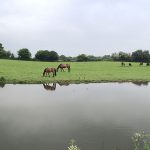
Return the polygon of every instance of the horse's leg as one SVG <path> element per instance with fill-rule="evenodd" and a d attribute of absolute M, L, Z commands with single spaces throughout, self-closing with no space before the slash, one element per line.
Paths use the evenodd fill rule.
<path fill-rule="evenodd" d="M 68 68 L 68 72 L 70 72 L 70 65 Z"/>

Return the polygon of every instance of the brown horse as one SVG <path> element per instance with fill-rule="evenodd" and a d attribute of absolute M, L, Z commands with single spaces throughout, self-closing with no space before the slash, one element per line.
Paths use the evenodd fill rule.
<path fill-rule="evenodd" d="M 44 89 L 48 90 L 53 91 L 56 89 L 56 83 L 51 84 L 53 85 L 47 84 L 43 84 Z"/>
<path fill-rule="evenodd" d="M 48 68 L 45 68 L 43 72 L 43 76 L 46 76 L 50 74 L 48 73 L 53 73 L 53 77 L 56 76 L 56 68 L 52 68 L 46 67 Z"/>
<path fill-rule="evenodd" d="M 57 68 L 57 73 L 60 67 L 61 71 L 64 71 L 64 68 L 68 68 L 68 72 L 70 72 L 70 64 L 60 64 Z"/>
<path fill-rule="evenodd" d="M 142 63 L 141 61 L 139 65 L 142 66 L 143 65 L 143 61 Z"/>
<path fill-rule="evenodd" d="M 122 61 L 121 66 L 125 66 L 125 63 L 123 62 Z"/>

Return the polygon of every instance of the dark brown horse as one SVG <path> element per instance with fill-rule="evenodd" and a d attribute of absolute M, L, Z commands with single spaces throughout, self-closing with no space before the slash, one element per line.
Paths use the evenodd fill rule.
<path fill-rule="evenodd" d="M 142 63 L 141 61 L 139 65 L 142 66 L 143 65 L 143 61 Z"/>
<path fill-rule="evenodd" d="M 129 62 L 129 66 L 132 66 L 131 62 L 130 64 Z"/>
<path fill-rule="evenodd" d="M 51 86 L 48 82 L 47 84 L 43 84 L 44 89 L 48 90 L 53 91 L 56 89 L 56 83 L 53 83 Z"/>
<path fill-rule="evenodd" d="M 122 61 L 121 66 L 125 66 L 125 63 L 123 62 Z"/>
<path fill-rule="evenodd" d="M 61 64 L 57 67 L 57 71 L 58 71 L 60 67 L 61 71 L 64 71 L 64 68 L 68 68 L 68 72 L 70 72 L 70 64 Z"/>
<path fill-rule="evenodd" d="M 45 68 L 43 72 L 43 76 L 46 76 L 50 74 L 51 73 L 53 73 L 53 77 L 56 76 L 56 68 L 52 68 L 46 67 L 48 68 Z"/>

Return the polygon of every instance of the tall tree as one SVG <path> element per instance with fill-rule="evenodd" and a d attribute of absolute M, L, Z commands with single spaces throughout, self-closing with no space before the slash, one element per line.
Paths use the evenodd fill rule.
<path fill-rule="evenodd" d="M 18 52 L 18 59 L 23 60 L 30 60 L 31 58 L 31 53 L 30 52 L 27 48 L 22 48 L 24 49 L 20 49 Z"/>
<path fill-rule="evenodd" d="M 50 61 L 58 61 L 59 57 L 57 52 L 53 51 L 50 51 Z"/>
<path fill-rule="evenodd" d="M 88 61 L 88 57 L 84 54 L 81 54 L 77 56 L 77 61 Z"/>
<path fill-rule="evenodd" d="M 150 55 L 148 50 L 143 51 L 141 50 L 137 50 L 133 52 L 132 55 L 132 60 L 136 62 L 149 62 L 150 60 Z"/>
<path fill-rule="evenodd" d="M 44 50 L 40 50 L 36 52 L 38 53 L 35 54 L 35 59 L 42 61 L 57 61 L 59 57 L 57 53 L 58 52 L 52 51 Z"/>
<path fill-rule="evenodd" d="M 11 52 L 9 51 L 5 51 L 4 48 L 0 42 L 0 58 L 6 58 L 4 59 L 10 58 L 11 54 Z"/>

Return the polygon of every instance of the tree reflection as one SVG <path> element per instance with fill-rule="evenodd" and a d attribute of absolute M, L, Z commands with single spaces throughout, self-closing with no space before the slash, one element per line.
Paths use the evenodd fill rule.
<path fill-rule="evenodd" d="M 138 86 L 148 86 L 148 83 L 150 82 L 145 82 L 147 81 L 143 82 L 145 81 L 141 82 L 131 82 L 134 84 Z"/>
<path fill-rule="evenodd" d="M 0 88 L 4 88 L 5 84 L 6 83 L 0 83 Z"/>

